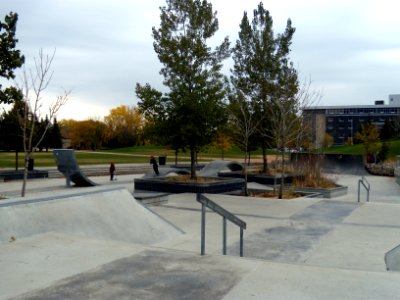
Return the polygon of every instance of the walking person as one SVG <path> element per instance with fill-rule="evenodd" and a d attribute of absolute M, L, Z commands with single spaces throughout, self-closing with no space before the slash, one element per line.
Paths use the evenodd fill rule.
<path fill-rule="evenodd" d="M 114 179 L 114 175 L 116 170 L 115 165 L 113 162 L 111 162 L 109 170 L 110 176 L 110 181 L 113 181 Z"/>

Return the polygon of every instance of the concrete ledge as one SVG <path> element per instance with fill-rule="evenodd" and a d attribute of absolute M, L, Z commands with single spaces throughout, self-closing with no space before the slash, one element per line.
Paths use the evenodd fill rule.
<path fill-rule="evenodd" d="M 168 197 L 169 193 L 147 192 L 149 191 L 135 191 L 133 195 L 135 199 L 145 205 L 157 205 L 164 204 L 168 202 Z"/>
<path fill-rule="evenodd" d="M 24 173 L 24 171 L 6 171 L 0 173 L 0 181 L 20 180 L 23 179 Z M 44 171 L 34 170 L 32 171 L 28 171 L 28 179 L 47 178 L 48 178 L 48 171 Z"/>

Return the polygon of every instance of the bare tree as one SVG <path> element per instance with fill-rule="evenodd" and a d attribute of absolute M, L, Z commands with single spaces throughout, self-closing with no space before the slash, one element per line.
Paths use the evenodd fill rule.
<path fill-rule="evenodd" d="M 285 171 L 285 154 L 286 150 L 292 147 L 300 148 L 309 138 L 311 130 L 303 115 L 303 109 L 312 105 L 321 98 L 321 93 L 311 89 L 311 81 L 306 81 L 292 97 L 291 94 L 282 93 L 280 97 L 267 106 L 268 110 L 269 120 L 271 123 L 271 130 L 263 133 L 271 138 L 279 149 L 281 149 L 281 182 L 279 192 L 279 198 L 281 199 L 283 195 Z"/>
<path fill-rule="evenodd" d="M 55 49 L 52 55 L 44 54 L 41 48 L 37 58 L 34 59 L 35 65 L 35 69 L 30 71 L 28 75 L 25 69 L 23 73 L 22 83 L 23 99 L 25 106 L 23 113 L 19 118 L 20 124 L 23 134 L 24 160 L 25 158 L 23 183 L 21 193 L 21 197 L 25 196 L 28 174 L 29 162 L 33 157 L 33 152 L 39 145 L 45 136 L 50 126 L 50 122 L 47 123 L 43 131 L 38 138 L 34 140 L 35 129 L 40 112 L 43 107 L 43 93 L 50 84 L 53 74 L 51 67 L 55 54 Z M 60 108 L 65 105 L 69 97 L 70 91 L 64 91 L 63 95 L 57 97 L 48 107 L 47 118 L 52 121 L 56 116 Z"/>
<path fill-rule="evenodd" d="M 248 196 L 247 177 L 247 164 L 249 141 L 250 138 L 257 130 L 263 119 L 256 118 L 255 109 L 255 102 L 247 100 L 243 93 L 238 92 L 238 96 L 233 99 L 230 104 L 232 123 L 235 129 L 236 137 L 237 142 L 242 145 L 245 153 L 244 160 L 245 191 L 245 195 Z"/>

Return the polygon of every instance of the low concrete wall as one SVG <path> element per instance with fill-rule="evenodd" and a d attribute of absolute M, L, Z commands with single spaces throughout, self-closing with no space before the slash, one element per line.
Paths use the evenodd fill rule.
<path fill-rule="evenodd" d="M 135 190 L 153 191 L 171 193 L 213 193 L 215 194 L 220 193 L 224 193 L 244 189 L 244 180 L 235 178 L 215 179 L 215 181 L 209 182 L 179 182 L 169 181 L 164 178 L 135 178 L 134 181 L 134 188 Z"/>

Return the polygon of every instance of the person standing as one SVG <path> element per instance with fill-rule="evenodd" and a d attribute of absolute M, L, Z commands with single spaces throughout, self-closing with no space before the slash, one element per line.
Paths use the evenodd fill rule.
<path fill-rule="evenodd" d="M 110 181 L 113 181 L 114 179 L 114 175 L 116 170 L 115 165 L 113 162 L 111 162 L 109 170 L 110 176 Z"/>
<path fill-rule="evenodd" d="M 158 166 L 156 159 L 155 160 L 154 156 L 151 156 L 150 160 L 150 164 L 154 165 L 153 166 L 153 169 L 156 175 L 159 175 Z"/>

